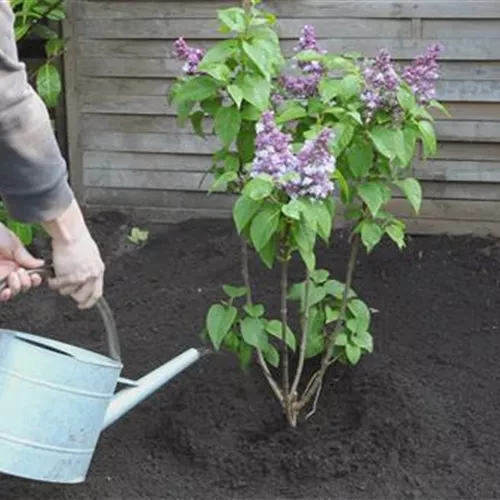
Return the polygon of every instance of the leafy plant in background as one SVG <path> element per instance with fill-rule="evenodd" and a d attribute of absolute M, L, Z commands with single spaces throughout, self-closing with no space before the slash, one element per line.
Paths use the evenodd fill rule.
<path fill-rule="evenodd" d="M 47 20 L 57 22 L 62 21 L 65 17 L 64 0 L 10 0 L 15 16 L 15 35 L 17 43 L 33 35 L 40 37 L 45 43 L 46 61 L 27 76 L 30 81 L 35 80 L 36 90 L 48 108 L 54 108 L 58 103 L 62 90 L 62 84 L 60 72 L 55 62 L 64 53 L 64 41 L 57 32 L 43 23 Z M 31 244 L 36 232 L 41 230 L 40 226 L 33 224 L 27 224 L 19 222 L 9 216 L 2 202 L 0 202 L 0 221 L 8 226 L 21 240 L 26 245 Z"/>
<path fill-rule="evenodd" d="M 434 98 L 439 45 L 434 45 L 403 69 L 397 67 L 385 49 L 373 60 L 356 54 L 331 55 L 320 47 L 312 26 L 305 26 L 293 57 L 286 61 L 281 51 L 273 15 L 260 10 L 255 0 L 238 7 L 218 11 L 221 32 L 229 36 L 205 52 L 189 46 L 182 38 L 175 43 L 174 54 L 184 62 L 184 75 L 173 85 L 169 99 L 175 105 L 182 125 L 188 118 L 195 132 L 204 138 L 207 127 L 220 139 L 221 147 L 214 155 L 210 172 L 215 179 L 212 189 L 223 189 L 238 196 L 232 215 L 242 242 L 242 284 L 222 286 L 226 298 L 208 309 L 205 332 L 216 350 L 224 348 L 237 354 L 243 366 L 247 366 L 255 352 L 260 366 L 290 425 L 295 427 L 302 411 L 311 405 L 310 416 L 315 411 L 327 368 L 337 362 L 355 365 L 373 349 L 370 308 L 351 287 L 359 249 L 362 245 L 369 254 L 386 235 L 402 250 L 405 246 L 405 222 L 391 213 L 389 203 L 399 189 L 418 214 L 423 195 L 418 180 L 411 176 L 411 163 L 417 153 L 417 144 L 422 143 L 425 157 L 435 154 L 437 146 L 430 107 L 446 111 Z M 343 283 L 331 277 L 329 272 L 316 266 L 315 251 L 318 239 L 329 244 L 337 204 L 350 227 L 350 254 Z M 254 249 L 268 268 L 280 265 L 280 318 L 267 317 L 265 305 L 253 303 L 248 262 L 248 246 Z M 289 262 L 298 254 L 305 267 L 305 279 L 299 283 L 289 284 Z M 304 363 L 310 358 L 318 358 L 318 369 L 309 380 L 303 380 Z M 294 332 L 289 317 L 289 305 L 296 304 L 300 319 Z M 295 370 L 291 370 L 291 356 L 295 356 Z"/>
<path fill-rule="evenodd" d="M 44 101 L 48 108 L 56 107 L 62 91 L 62 81 L 59 69 L 54 62 L 64 53 L 64 41 L 55 30 L 43 23 L 47 20 L 58 22 L 62 21 L 65 17 L 64 0 L 10 0 L 15 16 L 15 34 L 17 43 L 31 35 L 39 36 L 45 43 L 46 61 L 29 75 L 30 79 L 35 78 L 35 84 L 37 92 Z"/>

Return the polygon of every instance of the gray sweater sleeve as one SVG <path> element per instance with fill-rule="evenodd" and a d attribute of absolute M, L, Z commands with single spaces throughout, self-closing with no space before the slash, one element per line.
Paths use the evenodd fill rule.
<path fill-rule="evenodd" d="M 0 0 L 0 195 L 12 217 L 25 222 L 38 222 L 52 220 L 63 212 L 73 200 L 73 193 L 68 183 L 66 163 L 61 153 L 51 126 L 49 114 L 43 102 L 28 83 L 25 65 L 19 61 L 13 27 L 13 14 L 9 2 Z"/>

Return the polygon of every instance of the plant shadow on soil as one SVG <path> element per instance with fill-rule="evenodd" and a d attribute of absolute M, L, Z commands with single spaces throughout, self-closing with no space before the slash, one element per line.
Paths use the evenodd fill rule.
<path fill-rule="evenodd" d="M 403 254 L 387 241 L 370 256 L 360 256 L 353 287 L 370 306 L 380 311 L 373 317 L 374 352 L 355 367 L 330 371 L 315 416 L 294 430 L 288 428 L 257 366 L 244 374 L 230 355 L 219 354 L 205 357 L 102 434 L 87 481 L 79 485 L 53 485 L 0 475 L 1 500 L 107 499 L 382 499 L 475 499 L 500 498 L 499 460 L 500 454 L 500 369 L 500 250 L 493 239 L 442 236 L 413 238 Z M 120 214 L 106 213 L 93 218 L 90 224 L 102 247 L 107 262 L 106 295 L 115 312 L 124 351 L 124 377 L 138 377 L 190 347 L 202 345 L 198 334 L 210 304 L 220 298 L 223 283 L 240 284 L 239 244 L 230 221 L 194 220 L 154 231 L 147 246 L 135 250 L 124 244 L 124 231 L 132 222 Z M 80 313 L 72 304 L 40 288 L 0 308 L 1 325 L 48 336 L 102 351 L 102 329 L 95 311 Z M 279 302 L 277 273 L 268 273 L 253 256 L 251 266 L 256 301 L 266 304 L 270 315 L 276 317 Z M 330 269 L 334 277 L 343 281 L 348 250 L 343 233 L 337 232 L 332 246 L 319 252 L 319 266 Z M 291 268 L 292 280 L 303 279 L 300 265 Z"/>

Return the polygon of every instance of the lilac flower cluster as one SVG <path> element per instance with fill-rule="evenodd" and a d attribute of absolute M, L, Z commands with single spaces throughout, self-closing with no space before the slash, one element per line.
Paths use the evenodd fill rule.
<path fill-rule="evenodd" d="M 391 111 L 397 104 L 397 93 L 400 83 L 400 78 L 391 60 L 391 56 L 386 49 L 382 49 L 375 59 L 365 61 L 363 72 L 365 87 L 361 97 L 365 104 L 366 108 L 366 118 L 369 121 L 375 112 L 379 109 L 383 108 Z"/>
<path fill-rule="evenodd" d="M 302 31 L 299 39 L 298 46 L 294 49 L 296 52 L 303 51 L 313 51 L 319 54 L 324 54 L 327 52 L 321 48 L 317 40 L 315 29 L 312 25 L 305 25 Z M 306 73 L 323 75 L 324 71 L 324 67 L 320 61 L 299 61 L 298 66 Z"/>
<path fill-rule="evenodd" d="M 263 113 L 260 120 L 256 126 L 257 135 L 255 142 L 255 156 L 252 167 L 252 175 L 255 176 L 264 173 L 270 175 L 273 179 L 279 183 L 282 177 L 288 172 L 295 171 L 296 167 L 296 160 L 291 148 L 291 136 L 280 131 L 274 120 L 274 113 L 270 111 Z"/>
<path fill-rule="evenodd" d="M 186 74 L 191 75 L 196 74 L 198 66 L 201 61 L 203 57 L 205 52 L 201 49 L 193 48 L 186 43 L 183 38 L 179 38 L 174 44 L 174 49 L 173 53 L 176 58 L 182 61 L 186 61 L 183 67 L 183 70 Z"/>
<path fill-rule="evenodd" d="M 269 111 L 264 113 L 257 125 L 256 150 L 251 172 L 253 177 L 263 173 L 271 176 L 278 187 L 288 194 L 292 198 L 304 196 L 322 200 L 332 194 L 334 187 L 331 177 L 335 169 L 335 159 L 329 151 L 328 144 L 333 136 L 333 132 L 327 128 L 313 140 L 308 140 L 298 154 L 294 155 L 291 148 L 291 136 L 280 131 L 274 120 L 274 113 Z"/>
<path fill-rule="evenodd" d="M 301 99 L 306 99 L 313 96 L 317 93 L 319 81 L 326 71 L 323 65 L 320 61 L 298 61 L 297 67 L 304 73 L 300 75 L 287 75 L 283 76 L 279 79 L 279 83 L 285 93 L 293 97 Z M 313 51 L 323 55 L 327 52 L 321 48 L 317 40 L 314 27 L 310 25 L 305 25 L 301 33 L 298 44 L 295 48 L 295 52 L 306 51 Z"/>
<path fill-rule="evenodd" d="M 397 94 L 402 81 L 406 82 L 411 88 L 414 93 L 419 104 L 426 104 L 436 96 L 435 84 L 438 77 L 438 66 L 437 59 L 443 48 L 441 44 L 432 44 L 425 53 L 416 57 L 411 64 L 405 67 L 399 76 L 397 69 L 392 62 L 390 54 L 386 49 L 382 49 L 375 59 L 366 61 L 363 70 L 364 81 L 365 87 L 361 97 L 366 107 L 366 119 L 369 121 L 377 110 L 383 109 L 392 114 L 395 120 L 400 116 L 402 111 L 398 105 Z"/>
<path fill-rule="evenodd" d="M 433 44 L 427 48 L 425 53 L 415 58 L 412 63 L 404 68 L 402 76 L 405 81 L 412 89 L 416 96 L 418 102 L 424 105 L 436 97 L 436 93 L 435 84 L 438 77 L 438 66 L 437 59 L 443 49 L 442 44 Z"/>

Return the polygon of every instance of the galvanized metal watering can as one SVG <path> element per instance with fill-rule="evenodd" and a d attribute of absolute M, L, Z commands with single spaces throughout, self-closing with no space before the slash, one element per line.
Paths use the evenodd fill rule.
<path fill-rule="evenodd" d="M 121 377 L 122 366 L 118 336 L 112 312 L 103 297 L 96 305 L 105 325 L 109 355 L 104 355 L 40 336 L 0 328 L 0 472 L 35 480 L 60 483 L 79 483 L 85 480 L 100 433 L 148 396 L 200 358 L 201 352 L 193 347 L 135 382 Z M 52 271 L 43 269 L 29 272 L 47 275 Z M 130 386 L 114 394 L 118 384 Z M 0 283 L 0 291 L 6 287 L 6 281 Z"/>

